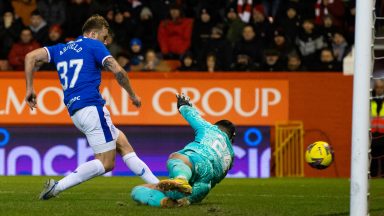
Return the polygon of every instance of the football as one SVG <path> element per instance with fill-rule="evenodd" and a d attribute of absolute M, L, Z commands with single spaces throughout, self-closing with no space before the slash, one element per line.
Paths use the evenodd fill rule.
<path fill-rule="evenodd" d="M 318 169 L 324 169 L 330 166 L 333 161 L 334 157 L 333 149 L 332 148 L 327 142 L 322 141 L 318 141 L 316 142 L 311 144 L 307 147 L 305 155 L 305 159 L 308 164 L 312 167 Z"/>

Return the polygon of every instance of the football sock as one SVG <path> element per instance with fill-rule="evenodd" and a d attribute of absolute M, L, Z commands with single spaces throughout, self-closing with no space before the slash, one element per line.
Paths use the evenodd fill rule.
<path fill-rule="evenodd" d="M 72 187 L 77 185 L 94 177 L 101 175 L 105 173 L 105 170 L 103 165 L 101 161 L 97 159 L 96 159 L 89 161 L 80 165 L 77 169 L 70 174 L 58 181 L 58 183 L 55 188 L 54 194 L 56 195 L 61 192 Z"/>
<path fill-rule="evenodd" d="M 131 152 L 123 156 L 123 160 L 129 169 L 134 173 L 139 176 L 147 183 L 153 184 L 157 184 L 159 181 L 157 177 L 155 176 L 154 175 L 147 165 L 139 158 L 137 156 L 135 152 Z"/>
<path fill-rule="evenodd" d="M 192 172 L 189 166 L 184 163 L 181 159 L 176 159 L 172 158 L 167 161 L 167 168 L 169 172 L 169 176 L 172 178 L 182 178 L 187 180 L 188 181 L 192 176 Z"/>
<path fill-rule="evenodd" d="M 133 188 L 131 194 L 132 199 L 141 204 L 143 204 L 151 206 L 160 207 L 161 205 L 161 200 L 167 197 L 161 191 L 142 186 L 137 186 Z"/>

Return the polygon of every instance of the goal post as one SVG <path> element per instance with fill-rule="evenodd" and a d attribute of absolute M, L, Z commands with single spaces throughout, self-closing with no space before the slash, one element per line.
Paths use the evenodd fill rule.
<path fill-rule="evenodd" d="M 368 173 L 369 161 L 368 152 L 370 144 L 369 131 L 370 119 L 369 115 L 370 105 L 369 101 L 370 97 L 370 80 L 373 68 L 373 57 L 374 7 L 374 0 L 357 0 L 356 5 L 356 16 L 355 47 L 355 56 L 353 92 L 353 105 L 352 128 L 352 141 L 351 164 L 350 202 L 350 216 L 358 216 L 369 215 L 368 210 Z"/>

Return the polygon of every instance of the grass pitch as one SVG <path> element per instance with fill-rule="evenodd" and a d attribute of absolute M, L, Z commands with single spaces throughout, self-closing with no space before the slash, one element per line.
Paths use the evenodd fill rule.
<path fill-rule="evenodd" d="M 180 216 L 191 215 L 217 216 L 226 215 L 261 215 L 272 216 L 279 215 L 283 216 L 292 215 L 296 216 L 349 215 L 349 181 L 345 179 L 318 179 L 296 178 L 248 179 L 226 179 L 214 188 L 208 196 L 202 203 L 184 208 L 164 209 L 138 205 L 130 199 L 130 191 L 134 186 L 142 183 L 141 179 L 133 177 L 99 177 L 62 193 L 59 197 L 48 201 L 38 201 L 37 198 L 46 177 L 0 177 L 0 216 L 27 215 L 31 216 L 38 215 L 79 215 L 83 216 L 88 215 L 94 216 L 99 215 L 176 215 Z M 370 180 L 370 215 L 384 215 L 384 179 Z"/>

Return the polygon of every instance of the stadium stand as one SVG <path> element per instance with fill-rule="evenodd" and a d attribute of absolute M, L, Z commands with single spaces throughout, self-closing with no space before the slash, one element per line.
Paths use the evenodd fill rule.
<path fill-rule="evenodd" d="M 354 0 L 252 0 L 221 1 L 217 0 L 205 1 L 191 1 L 179 0 L 161 1 L 139 0 L 126 1 L 122 0 L 72 0 L 68 1 L 36 0 L 3 0 L 0 6 L 0 40 L 2 44 L 0 48 L 1 70 L 17 70 L 8 61 L 11 46 L 20 40 L 19 35 L 23 27 L 30 27 L 35 38 L 42 46 L 52 45 L 49 34 L 53 31 L 60 34 L 60 41 L 66 42 L 72 40 L 81 34 L 81 23 L 91 14 L 97 13 L 107 18 L 111 27 L 113 38 L 109 40 L 112 54 L 130 58 L 127 67 L 134 71 L 148 70 L 143 68 L 144 58 L 138 62 L 137 55 L 131 48 L 131 40 L 140 41 L 140 57 L 150 50 L 154 50 L 162 70 L 185 71 L 186 67 L 180 67 L 186 54 L 194 57 L 192 71 L 207 71 L 206 61 L 208 56 L 215 60 L 215 71 L 292 71 L 288 56 L 294 56 L 296 61 L 301 63 L 297 70 L 317 71 L 321 70 L 341 72 L 342 67 L 321 67 L 321 54 L 324 48 L 329 49 L 339 65 L 348 54 L 353 46 L 355 4 Z M 269 67 L 266 62 L 272 52 L 278 55 L 278 67 Z M 43 18 L 34 25 L 35 18 Z M 55 68 L 51 66 L 46 66 L 41 69 Z M 380 4 L 376 8 L 384 8 Z"/>

